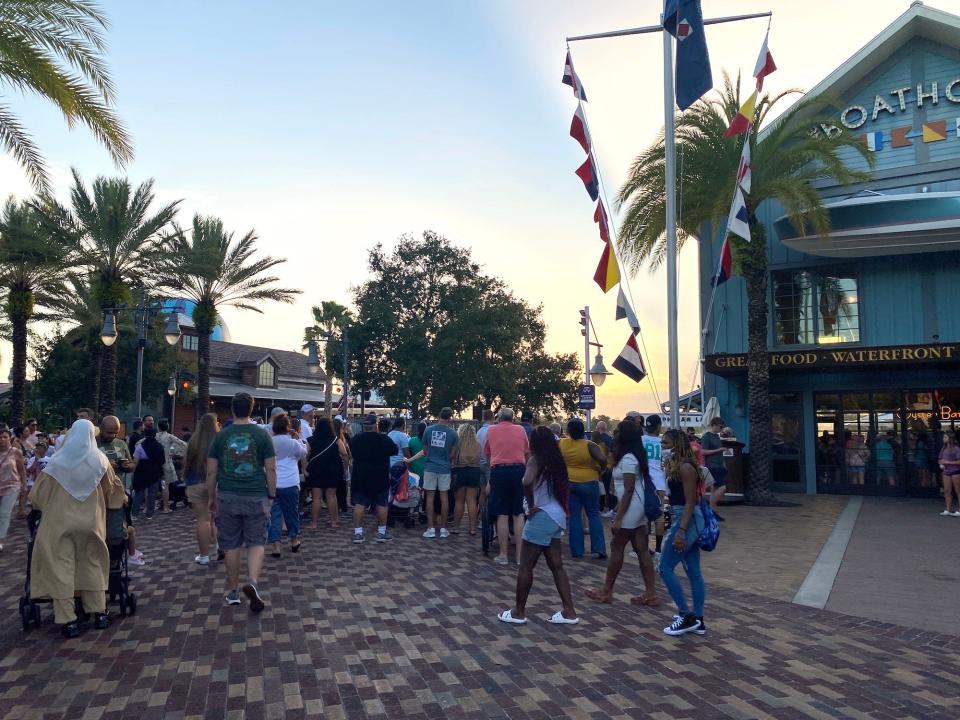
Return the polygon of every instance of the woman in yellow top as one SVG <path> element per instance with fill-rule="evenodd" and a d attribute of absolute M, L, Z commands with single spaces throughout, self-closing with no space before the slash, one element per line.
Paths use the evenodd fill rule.
<path fill-rule="evenodd" d="M 591 552 L 601 559 L 606 558 L 606 550 L 604 530 L 599 508 L 600 492 L 600 473 L 605 464 L 605 454 L 598 445 L 586 439 L 584 423 L 580 419 L 574 418 L 569 421 L 567 427 L 567 437 L 560 440 L 559 445 L 568 471 L 570 492 L 569 501 L 569 544 L 573 557 L 578 558 L 584 556 L 584 541 L 582 521 L 582 511 L 586 510 L 589 526 Z"/>

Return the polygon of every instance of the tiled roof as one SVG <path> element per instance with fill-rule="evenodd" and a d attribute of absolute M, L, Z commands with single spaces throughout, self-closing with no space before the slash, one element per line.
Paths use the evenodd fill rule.
<path fill-rule="evenodd" d="M 307 365 L 307 358 L 306 354 L 291 351 L 247 345 L 229 342 L 211 341 L 210 346 L 210 358 L 211 374 L 215 374 L 212 368 L 236 369 L 239 363 L 250 362 L 258 362 L 268 355 L 278 364 L 279 374 L 285 377 L 293 377 L 320 382 L 324 380 L 324 373 L 311 374 Z"/>

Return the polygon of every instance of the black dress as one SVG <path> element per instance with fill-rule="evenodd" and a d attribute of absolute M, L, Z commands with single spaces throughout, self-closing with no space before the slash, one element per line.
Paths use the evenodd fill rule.
<path fill-rule="evenodd" d="M 304 488 L 319 489 L 337 488 L 343 482 L 343 465 L 339 450 L 339 442 L 322 441 L 314 434 L 308 441 L 309 448 L 308 455 L 309 459 L 306 469 L 306 476 L 303 484 Z"/>

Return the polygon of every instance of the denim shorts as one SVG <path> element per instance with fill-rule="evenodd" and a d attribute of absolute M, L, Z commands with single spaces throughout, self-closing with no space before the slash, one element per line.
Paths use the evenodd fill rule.
<path fill-rule="evenodd" d="M 216 519 L 219 547 L 225 551 L 238 549 L 242 547 L 262 546 L 266 544 L 271 510 L 271 504 L 266 496 L 243 495 L 230 493 L 218 493 Z"/>
<path fill-rule="evenodd" d="M 354 489 L 352 493 L 352 501 L 354 506 L 362 506 L 366 508 L 373 506 L 384 507 L 388 507 L 388 489 L 373 493 L 360 490 Z"/>
<path fill-rule="evenodd" d="M 523 540 L 535 545 L 549 547 L 554 539 L 558 539 L 562 536 L 563 532 L 562 528 L 545 512 L 541 510 L 537 512 L 525 523 L 522 535 Z"/>

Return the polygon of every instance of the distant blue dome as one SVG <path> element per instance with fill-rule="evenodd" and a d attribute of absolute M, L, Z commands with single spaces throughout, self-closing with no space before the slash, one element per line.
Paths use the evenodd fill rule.
<path fill-rule="evenodd" d="M 191 300 L 178 298 L 164 300 L 163 305 L 164 310 L 168 312 L 176 312 L 178 315 L 178 320 L 181 327 L 186 327 L 193 328 L 194 324 L 192 318 L 192 313 L 197 304 Z M 211 340 L 227 342 L 231 342 L 231 336 L 228 328 L 222 317 L 218 317 L 218 322 L 211 334 Z"/>

